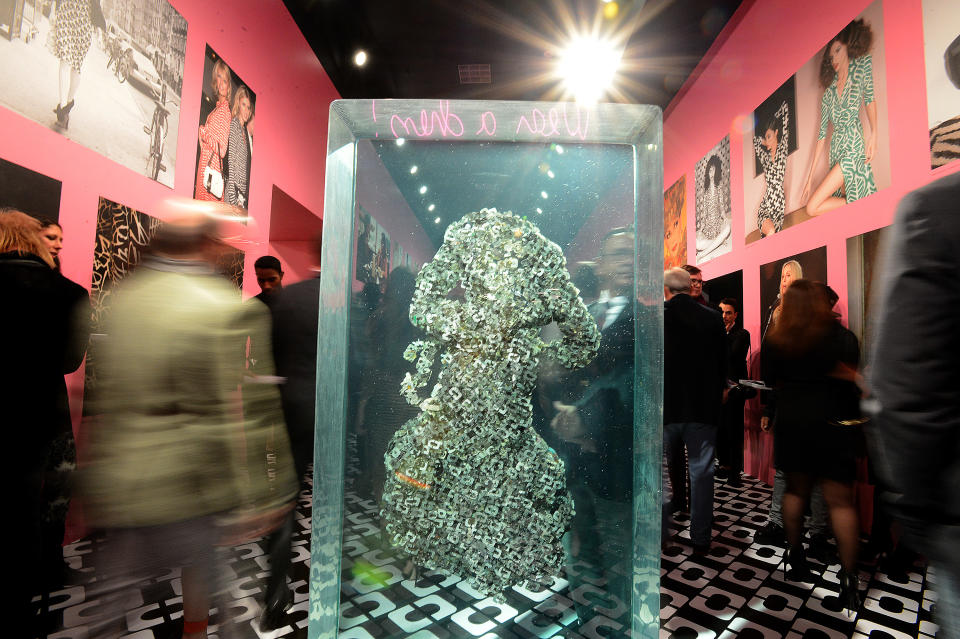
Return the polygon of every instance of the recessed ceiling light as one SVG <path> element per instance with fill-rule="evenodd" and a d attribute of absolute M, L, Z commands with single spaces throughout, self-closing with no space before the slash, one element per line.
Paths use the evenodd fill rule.
<path fill-rule="evenodd" d="M 368 57 L 366 52 L 361 49 L 356 52 L 353 59 L 356 66 L 361 67 L 365 65 L 367 61 Z"/>
<path fill-rule="evenodd" d="M 397 138 L 396 141 L 396 145 L 399 146 L 403 146 L 405 143 L 405 139 L 403 138 Z"/>
<path fill-rule="evenodd" d="M 433 205 L 432 202 L 428 207 L 428 211 L 432 212 L 433 211 L 434 211 L 436 207 L 434 203 Z"/>
<path fill-rule="evenodd" d="M 548 170 L 547 173 L 548 177 L 552 179 L 555 178 L 555 174 L 552 170 Z"/>
<path fill-rule="evenodd" d="M 562 145 L 558 144 L 556 145 L 555 146 L 555 151 L 559 154 L 563 154 L 564 152 Z"/>
<path fill-rule="evenodd" d="M 436 217 L 434 221 L 436 223 L 434 224 L 439 224 L 441 222 L 441 218 L 440 217 Z"/>
<path fill-rule="evenodd" d="M 542 208 L 538 208 L 540 207 L 536 208 L 536 212 L 539 214 L 542 214 L 543 211 Z"/>
<path fill-rule="evenodd" d="M 575 36 L 560 57 L 557 72 L 560 78 L 578 102 L 587 103 L 595 103 L 611 87 L 615 75 L 621 63 L 622 49 L 615 46 L 613 42 L 604 40 L 595 36 Z"/>
<path fill-rule="evenodd" d="M 420 194 L 424 194 L 427 192 L 428 188 L 426 185 L 422 185 L 419 190 Z"/>
<path fill-rule="evenodd" d="M 549 197 L 547 192 L 545 191 L 541 191 L 541 196 L 543 199 L 547 199 Z"/>
<path fill-rule="evenodd" d="M 411 174 L 415 174 L 418 172 L 418 168 L 417 165 L 413 165 L 412 167 L 411 165 L 410 172 Z"/>

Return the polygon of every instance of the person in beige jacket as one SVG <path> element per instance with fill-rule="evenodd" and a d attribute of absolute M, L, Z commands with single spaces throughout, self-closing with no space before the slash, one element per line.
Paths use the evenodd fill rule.
<path fill-rule="evenodd" d="M 213 547 L 259 536 L 274 526 L 293 505 L 297 488 L 276 385 L 270 384 L 243 384 L 243 412 L 238 397 L 243 373 L 243 344 L 248 334 L 269 341 L 269 316 L 265 307 L 251 311 L 228 281 L 215 273 L 210 264 L 216 250 L 216 225 L 209 217 L 194 213 L 163 224 L 151 244 L 151 254 L 117 289 L 111 307 L 98 370 L 101 375 L 104 420 L 92 435 L 90 467 L 86 470 L 85 503 L 93 525 L 107 532 L 107 551 L 97 566 L 101 597 L 107 602 L 100 623 L 93 626 L 91 636 L 116 631 L 126 609 L 127 585 L 171 568 L 183 567 L 184 637 L 205 637 L 215 567 Z M 262 376 L 273 362 L 257 363 Z"/>

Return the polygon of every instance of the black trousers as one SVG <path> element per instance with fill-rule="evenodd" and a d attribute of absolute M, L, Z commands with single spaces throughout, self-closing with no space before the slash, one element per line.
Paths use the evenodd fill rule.
<path fill-rule="evenodd" d="M 743 471 L 744 459 L 743 451 L 744 445 L 744 399 L 735 397 L 732 392 L 727 402 L 722 406 L 720 426 L 718 430 L 717 443 L 717 458 L 720 466 L 730 468 L 730 477 L 737 477 L 739 473 Z"/>

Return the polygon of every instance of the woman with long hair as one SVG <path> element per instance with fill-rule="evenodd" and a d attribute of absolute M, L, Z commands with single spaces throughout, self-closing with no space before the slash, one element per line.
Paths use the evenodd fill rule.
<path fill-rule="evenodd" d="M 784 178 L 789 142 L 789 109 L 785 100 L 775 113 L 762 127 L 763 137 L 755 135 L 753 139 L 755 152 L 760 161 L 764 174 L 766 188 L 757 215 L 757 225 L 762 237 L 782 231 L 785 209 Z"/>
<path fill-rule="evenodd" d="M 230 204 L 243 208 L 247 208 L 248 186 L 248 169 L 249 147 L 246 127 L 252 115 L 252 110 L 250 97 L 248 88 L 241 85 L 234 94 L 229 135 L 227 162 L 228 167 L 225 200 Z"/>
<path fill-rule="evenodd" d="M 721 187 L 723 176 L 723 171 L 720 159 L 717 155 L 712 155 L 707 162 L 704 176 L 702 202 L 698 202 L 696 248 L 698 260 L 704 260 L 726 241 L 730 234 L 730 222 L 726 215 L 725 199 Z"/>
<path fill-rule="evenodd" d="M 871 166 L 878 145 L 877 110 L 874 93 L 872 58 L 869 52 L 873 42 L 873 30 L 862 18 L 850 23 L 828 43 L 821 61 L 820 84 L 824 90 L 821 101 L 819 134 L 801 198 L 806 204 L 806 212 L 812 217 L 872 194 L 877 190 Z M 828 126 L 831 122 L 833 126 L 830 143 L 829 159 L 830 169 L 822 181 L 811 191 L 812 179 L 823 150 Z M 865 105 L 870 130 L 865 139 L 860 114 L 861 104 Z"/>
<path fill-rule="evenodd" d="M 231 121 L 230 98 L 232 91 L 232 76 L 229 68 L 224 61 L 219 59 L 214 63 L 211 75 L 211 84 L 217 104 L 209 114 L 204 125 L 199 126 L 199 136 L 200 156 L 197 168 L 194 198 L 202 200 L 223 201 L 223 193 L 216 195 L 208 189 L 204 179 L 205 169 L 208 165 L 223 176 L 223 159 L 227 152 Z"/>
<path fill-rule="evenodd" d="M 54 262 L 40 237 L 41 223 L 20 211 L 3 209 L 0 213 L 0 288 L 3 298 L 3 311 L 0 315 L 0 352 L 4 353 L 0 372 L 0 400 L 4 413 L 4 444 L 14 453 L 5 464 L 5 483 L 11 500 L 8 530 L 12 536 L 11 573 L 24 582 L 15 588 L 12 627 L 31 628 L 39 621 L 31 612 L 30 600 L 43 586 L 38 566 L 41 562 L 41 523 L 43 516 L 42 491 L 46 458 L 63 418 L 58 402 L 70 335 L 70 301 L 53 267 Z"/>
<path fill-rule="evenodd" d="M 832 523 L 842 567 L 840 602 L 846 609 L 855 610 L 859 607 L 858 577 L 856 567 L 859 548 L 859 526 L 854 500 L 856 433 L 852 427 L 839 425 L 852 405 L 856 405 L 857 389 L 852 379 L 859 361 L 859 345 L 856 337 L 840 324 L 832 310 L 825 285 L 799 278 L 786 289 L 781 305 L 782 311 L 767 335 L 763 350 L 763 371 L 765 380 L 774 390 L 768 404 L 772 404 L 775 466 L 785 474 L 786 482 L 782 511 L 788 546 L 786 556 L 787 578 L 799 581 L 812 581 L 802 544 L 804 514 L 815 482 L 820 482 Z"/>

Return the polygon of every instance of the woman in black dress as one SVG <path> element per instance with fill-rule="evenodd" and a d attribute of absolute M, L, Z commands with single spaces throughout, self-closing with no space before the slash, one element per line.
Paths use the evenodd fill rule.
<path fill-rule="evenodd" d="M 859 359 L 859 346 L 856 336 L 840 324 L 832 310 L 825 285 L 799 278 L 785 290 L 780 316 L 769 332 L 763 348 L 763 370 L 767 384 L 775 388 L 768 406 L 773 412 L 775 465 L 787 478 L 782 507 L 784 525 L 789 546 L 787 551 L 788 577 L 800 581 L 812 581 L 802 546 L 803 517 L 814 483 L 820 481 L 828 507 L 842 565 L 840 602 L 845 607 L 855 611 L 859 604 L 858 581 L 856 567 L 859 545 L 859 525 L 854 500 L 855 459 L 857 448 L 856 429 L 841 424 L 854 415 L 858 405 L 858 390 L 853 380 Z"/>

